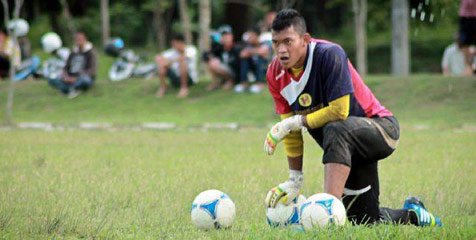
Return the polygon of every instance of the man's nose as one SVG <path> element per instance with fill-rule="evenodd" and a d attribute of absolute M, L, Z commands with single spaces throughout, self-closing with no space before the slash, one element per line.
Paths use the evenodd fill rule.
<path fill-rule="evenodd" d="M 277 52 L 279 53 L 283 53 L 287 52 L 287 48 L 283 45 L 285 44 L 279 44 L 277 48 Z"/>

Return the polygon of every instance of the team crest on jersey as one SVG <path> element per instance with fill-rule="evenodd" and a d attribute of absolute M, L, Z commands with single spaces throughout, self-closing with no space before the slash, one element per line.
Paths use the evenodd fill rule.
<path fill-rule="evenodd" d="M 305 94 L 300 95 L 299 100 L 299 104 L 303 107 L 309 107 L 311 105 L 312 101 L 312 97 L 307 93 L 303 93 Z"/>

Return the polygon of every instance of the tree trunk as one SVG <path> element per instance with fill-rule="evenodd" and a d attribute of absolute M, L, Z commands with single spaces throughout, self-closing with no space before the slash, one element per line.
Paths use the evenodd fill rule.
<path fill-rule="evenodd" d="M 410 52 L 408 35 L 409 13 L 408 3 L 407 0 L 392 0 L 392 66 L 392 74 L 398 76 L 408 76 L 410 71 Z"/>
<path fill-rule="evenodd" d="M 188 13 L 187 0 L 179 0 L 179 7 L 180 17 L 182 25 L 185 38 L 185 41 L 187 45 L 192 44 L 192 36 L 191 27 L 190 18 Z"/>
<path fill-rule="evenodd" d="M 361 76 L 367 76 L 367 41 L 366 32 L 367 10 L 367 0 L 352 0 L 354 15 L 354 26 L 356 37 L 356 47 L 357 69 Z"/>
<path fill-rule="evenodd" d="M 156 7 L 154 15 L 154 21 L 156 26 L 156 30 L 157 46 L 159 50 L 160 51 L 165 49 L 166 47 L 167 31 L 166 26 L 164 22 L 164 11 L 162 3 L 162 0 L 157 0 Z"/>
<path fill-rule="evenodd" d="M 102 35 L 103 45 L 104 47 L 107 43 L 110 37 L 110 30 L 109 11 L 109 0 L 101 0 L 101 6 L 102 26 Z"/>
<path fill-rule="evenodd" d="M 14 86 L 15 66 L 14 62 L 15 52 L 18 46 L 16 34 L 15 36 L 9 29 L 8 34 L 13 42 L 13 49 L 12 53 L 13 57 L 12 57 L 9 71 L 10 79 L 6 107 L 6 115 L 7 119 L 6 120 L 8 124 L 13 124 L 13 112 L 14 90 L 15 90 Z M 4 11 L 4 24 L 7 25 L 10 19 L 8 0 L 2 0 L 2 3 Z M 20 10 L 24 0 L 15 0 L 15 4 L 13 14 L 13 19 L 19 18 Z"/>
<path fill-rule="evenodd" d="M 210 35 L 211 13 L 211 9 L 210 0 L 200 0 L 199 5 L 199 18 L 200 34 L 199 49 L 201 53 L 210 50 Z"/>
<path fill-rule="evenodd" d="M 251 18 L 250 13 L 250 7 L 249 0 L 242 0 L 243 3 L 238 3 L 231 1 L 225 2 L 225 13 L 224 17 L 225 19 L 225 23 L 230 25 L 232 27 L 234 36 L 237 41 L 241 41 L 242 34 L 251 26 L 250 22 Z"/>
<path fill-rule="evenodd" d="M 66 24 L 69 31 L 69 35 L 74 39 L 74 35 L 76 31 L 72 18 L 69 8 L 69 6 L 66 0 L 60 0 L 60 1 L 62 8 L 62 14 L 67 23 L 68 24 Z"/>

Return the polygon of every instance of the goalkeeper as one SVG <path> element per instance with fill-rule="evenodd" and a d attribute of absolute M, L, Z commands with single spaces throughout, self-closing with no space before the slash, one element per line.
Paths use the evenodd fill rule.
<path fill-rule="evenodd" d="M 280 201 L 287 205 L 299 194 L 303 180 L 302 166 L 303 162 L 303 141 L 301 131 L 303 127 L 307 128 L 309 133 L 323 149 L 324 177 L 324 191 L 342 200 L 347 209 L 348 219 L 355 224 L 367 224 L 385 222 L 430 226 L 441 225 L 441 221 L 426 210 L 423 204 L 418 198 L 410 197 L 404 203 L 403 209 L 393 209 L 379 207 L 379 194 L 378 161 L 391 155 L 397 146 L 400 134 L 398 121 L 389 110 L 382 106 L 362 80 L 339 45 L 326 41 L 311 38 L 306 31 L 305 21 L 296 10 L 286 9 L 279 12 L 272 25 L 272 44 L 276 57 L 268 67 L 267 76 L 268 87 L 275 103 L 276 112 L 281 115 L 282 120 L 273 126 L 267 135 L 264 146 L 265 152 L 271 156 L 279 142 L 283 141 L 288 158 L 290 176 L 288 180 L 271 189 L 268 193 L 265 202 L 268 207 L 274 207 Z"/>

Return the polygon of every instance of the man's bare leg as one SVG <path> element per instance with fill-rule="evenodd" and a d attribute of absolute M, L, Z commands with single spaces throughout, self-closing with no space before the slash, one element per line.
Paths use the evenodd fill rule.
<path fill-rule="evenodd" d="M 189 93 L 188 86 L 188 74 L 187 67 L 184 56 L 181 56 L 179 61 L 180 65 L 180 70 L 181 74 L 180 79 L 181 77 L 181 85 L 179 93 L 177 94 L 177 98 L 183 98 L 187 97 Z"/>
<path fill-rule="evenodd" d="M 158 68 L 159 82 L 159 88 L 156 94 L 156 97 L 161 98 L 163 97 L 166 91 L 166 81 L 167 63 L 161 56 L 157 56 L 156 60 Z"/>
<path fill-rule="evenodd" d="M 471 76 L 473 73 L 472 66 L 471 68 L 472 60 L 473 56 L 470 50 L 470 47 L 468 46 L 463 46 L 461 49 L 463 53 L 465 60 L 465 75 Z"/>
<path fill-rule="evenodd" d="M 218 60 L 216 59 L 211 59 L 208 63 L 207 65 L 210 73 L 212 74 L 212 83 L 205 89 L 208 91 L 212 91 L 219 87 L 221 84 L 219 77 L 220 78 L 219 74 L 221 74 L 217 65 L 218 64 Z"/>
<path fill-rule="evenodd" d="M 324 184 L 325 192 L 333 195 L 339 199 L 342 197 L 343 191 L 345 185 L 350 172 L 350 168 L 346 165 L 338 163 L 325 163 L 325 177 Z"/>

